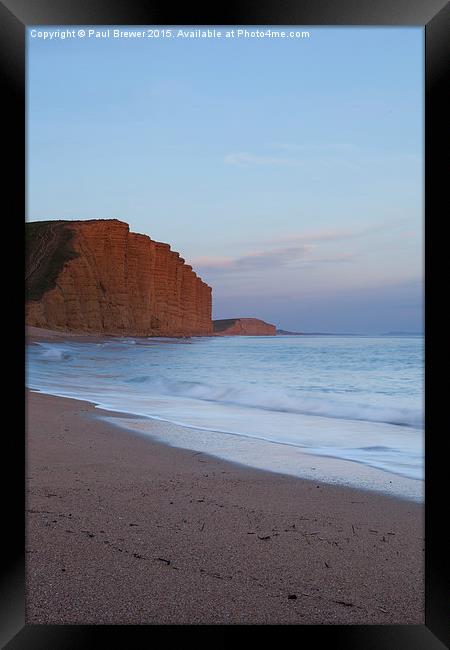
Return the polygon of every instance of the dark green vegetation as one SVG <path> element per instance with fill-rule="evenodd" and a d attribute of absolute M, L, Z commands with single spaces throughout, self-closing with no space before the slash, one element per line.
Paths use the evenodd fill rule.
<path fill-rule="evenodd" d="M 63 221 L 43 221 L 39 222 L 29 222 L 25 224 L 25 249 L 26 271 L 26 300 L 38 300 L 49 290 L 56 286 L 57 279 L 65 264 L 70 260 L 78 256 L 72 246 L 73 232 Z"/>

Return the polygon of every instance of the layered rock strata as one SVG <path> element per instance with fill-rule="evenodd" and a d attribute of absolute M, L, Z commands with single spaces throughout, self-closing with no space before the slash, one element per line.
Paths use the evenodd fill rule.
<path fill-rule="evenodd" d="M 231 335 L 242 335 L 255 336 L 259 335 L 264 336 L 271 335 L 276 335 L 276 326 L 254 318 L 239 318 L 235 319 L 213 320 L 214 335 L 230 336 Z"/>
<path fill-rule="evenodd" d="M 192 336 L 211 335 L 213 330 L 211 317 L 212 289 L 201 280 L 183 258 L 167 244 L 154 241 L 147 236 L 130 232 L 128 224 L 115 219 L 107 220 L 34 222 L 26 224 L 27 244 L 26 287 L 27 291 L 26 320 L 27 325 L 51 329 L 129 336 Z"/>

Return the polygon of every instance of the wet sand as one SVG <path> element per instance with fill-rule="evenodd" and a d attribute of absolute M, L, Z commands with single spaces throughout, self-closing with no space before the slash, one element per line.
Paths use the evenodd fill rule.
<path fill-rule="evenodd" d="M 120 425 L 120 416 L 97 409 L 90 403 L 27 392 L 27 456 L 26 621 L 31 624 L 424 624 L 424 505 L 376 493 L 247 468 L 197 452 L 166 446 L 147 437 L 116 427 L 96 416 L 112 416 Z"/>

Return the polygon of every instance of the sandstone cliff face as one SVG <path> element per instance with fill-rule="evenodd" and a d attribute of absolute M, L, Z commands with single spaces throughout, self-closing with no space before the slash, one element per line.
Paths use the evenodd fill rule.
<path fill-rule="evenodd" d="M 213 320 L 214 331 L 214 335 L 230 336 L 231 335 L 242 335 L 255 336 L 259 335 L 264 336 L 277 334 L 275 325 L 270 324 L 258 319 L 252 318 L 240 318 L 238 319 Z"/>
<path fill-rule="evenodd" d="M 201 280 L 179 254 L 171 250 L 168 244 L 153 241 L 147 236 L 130 232 L 126 223 L 113 219 L 108 220 L 44 222 L 27 224 L 27 228 L 31 227 L 32 237 L 27 237 L 27 288 L 26 323 L 31 326 L 72 331 L 134 336 L 195 336 L 212 334 L 211 308 L 212 304 L 211 288 Z M 65 254 L 61 253 L 61 241 L 65 247 Z"/>

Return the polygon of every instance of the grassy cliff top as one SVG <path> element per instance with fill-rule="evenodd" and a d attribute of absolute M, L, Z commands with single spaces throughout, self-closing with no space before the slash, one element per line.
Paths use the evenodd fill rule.
<path fill-rule="evenodd" d="M 70 260 L 78 256 L 72 246 L 73 232 L 66 224 L 71 222 L 55 221 L 43 221 L 39 222 L 29 222 L 25 223 L 26 300 L 38 300 L 48 291 L 56 286 L 57 279 L 65 264 Z"/>

